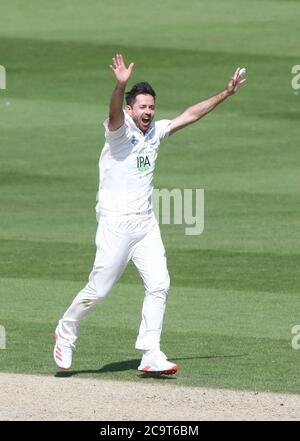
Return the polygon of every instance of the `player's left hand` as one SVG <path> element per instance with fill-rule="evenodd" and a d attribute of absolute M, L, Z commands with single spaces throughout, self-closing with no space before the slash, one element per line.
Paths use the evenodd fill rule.
<path fill-rule="evenodd" d="M 238 90 L 239 86 L 243 84 L 246 80 L 247 79 L 239 79 L 239 73 L 241 68 L 239 66 L 230 80 L 227 87 L 227 91 L 230 95 L 234 94 Z"/>

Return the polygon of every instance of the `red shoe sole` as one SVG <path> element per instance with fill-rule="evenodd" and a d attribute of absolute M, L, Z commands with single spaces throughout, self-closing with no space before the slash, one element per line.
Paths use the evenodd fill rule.
<path fill-rule="evenodd" d="M 172 375 L 177 373 L 178 371 L 178 367 L 175 365 L 174 367 L 168 370 L 160 371 L 158 371 L 142 370 L 140 371 L 146 374 L 159 375 Z"/>
<path fill-rule="evenodd" d="M 159 375 L 171 375 L 176 374 L 178 370 L 177 366 L 175 366 L 169 370 L 161 371 L 160 370 Z"/>

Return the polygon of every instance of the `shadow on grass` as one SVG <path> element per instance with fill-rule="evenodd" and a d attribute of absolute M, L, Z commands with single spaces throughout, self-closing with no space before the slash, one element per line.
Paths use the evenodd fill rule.
<path fill-rule="evenodd" d="M 55 377 L 64 378 L 82 374 L 98 374 L 127 371 L 132 370 L 136 370 L 140 362 L 140 359 L 131 359 L 125 361 L 110 363 L 103 366 L 102 368 L 98 369 L 73 370 L 67 371 L 58 371 L 55 375 Z M 238 354 L 234 355 L 223 355 L 201 356 L 190 356 L 175 358 L 169 357 L 172 361 L 205 359 L 228 358 L 238 358 L 247 356 L 249 354 Z M 156 378 L 160 380 L 169 379 L 175 379 L 176 377 L 165 375 L 166 376 L 150 373 L 139 373 L 139 378 Z"/>
<path fill-rule="evenodd" d="M 59 371 L 54 375 L 57 377 L 68 377 L 80 374 L 100 374 L 110 372 L 119 372 L 132 370 L 136 370 L 138 365 L 140 361 L 140 359 L 130 359 L 132 360 L 128 360 L 119 362 L 110 363 L 106 365 L 99 369 L 92 369 L 80 370 L 74 371 L 76 370 L 64 371 Z"/>
<path fill-rule="evenodd" d="M 189 357 L 191 356 L 176 358 L 171 358 L 169 359 L 173 361 L 184 360 L 203 359 L 214 359 L 221 358 L 219 359 L 234 358 L 239 358 L 244 357 L 249 355 L 246 353 L 243 354 L 227 355 L 215 355 L 207 356 Z"/>

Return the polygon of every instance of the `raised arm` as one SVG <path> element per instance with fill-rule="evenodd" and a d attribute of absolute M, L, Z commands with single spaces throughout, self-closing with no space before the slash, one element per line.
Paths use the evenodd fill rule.
<path fill-rule="evenodd" d="M 117 79 L 117 83 L 112 95 L 110 103 L 109 112 L 109 119 L 108 126 L 109 130 L 114 131 L 121 127 L 124 123 L 123 102 L 126 85 L 131 75 L 135 63 L 131 63 L 128 68 L 125 66 L 124 59 L 122 54 L 117 54 L 113 59 L 113 64 L 109 66 Z"/>
<path fill-rule="evenodd" d="M 186 109 L 182 114 L 175 118 L 171 121 L 170 134 L 174 133 L 179 130 L 197 121 L 210 112 L 219 104 L 223 101 L 229 96 L 234 94 L 238 89 L 238 87 L 247 80 L 240 80 L 239 77 L 240 68 L 237 68 L 234 74 L 230 80 L 228 85 L 226 89 L 219 93 Z"/>

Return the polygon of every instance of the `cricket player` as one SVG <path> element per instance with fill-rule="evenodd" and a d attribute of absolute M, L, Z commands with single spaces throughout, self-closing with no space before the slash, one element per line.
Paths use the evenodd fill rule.
<path fill-rule="evenodd" d="M 239 79 L 240 68 L 237 68 L 228 85 L 222 92 L 188 108 L 174 119 L 155 121 L 156 95 L 152 87 L 146 82 L 135 84 L 126 95 L 126 104 L 123 108 L 126 85 L 132 74 L 134 67 L 133 63 L 126 67 L 122 54 L 116 54 L 110 67 L 116 79 L 116 86 L 111 97 L 108 117 L 104 123 L 105 133 L 105 144 L 102 150 L 99 163 L 100 179 L 96 210 L 98 222 L 96 237 L 96 254 L 94 264 L 87 284 L 77 295 L 59 322 L 55 332 L 54 360 L 59 368 L 67 370 L 71 367 L 73 353 L 79 333 L 81 321 L 93 307 L 107 296 L 122 274 L 130 259 L 134 262 L 143 281 L 145 291 L 140 328 L 135 345 L 136 349 L 142 351 L 142 357 L 138 369 L 142 372 L 154 372 L 158 374 L 176 374 L 177 364 L 171 363 L 160 349 L 160 340 L 165 310 L 170 284 L 165 251 L 158 224 L 153 212 L 152 202 L 153 180 L 157 155 L 161 142 L 177 131 L 199 120 L 227 98 L 235 93 L 244 80 Z"/>

